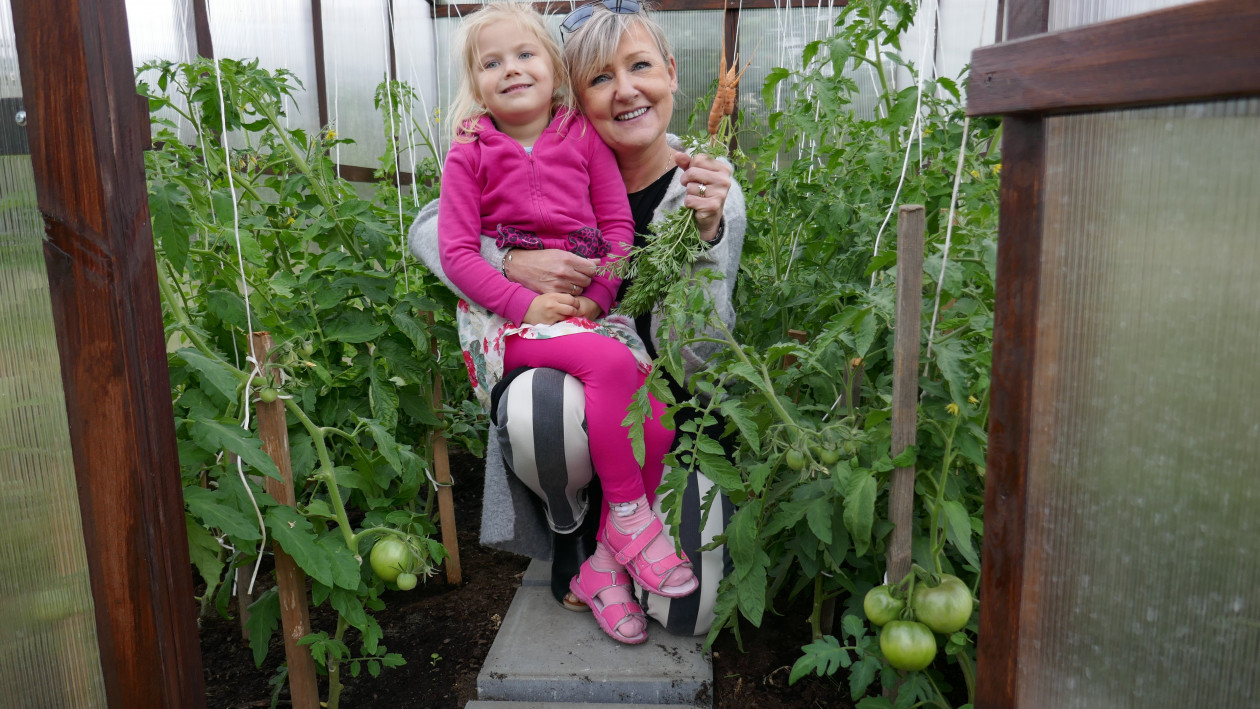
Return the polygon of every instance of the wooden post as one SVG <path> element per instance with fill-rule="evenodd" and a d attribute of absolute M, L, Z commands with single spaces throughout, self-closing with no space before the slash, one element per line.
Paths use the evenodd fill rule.
<path fill-rule="evenodd" d="M 459 559 L 458 542 L 454 516 L 454 507 L 447 444 L 445 437 L 440 431 L 434 431 L 432 435 L 433 471 L 435 480 L 438 484 L 438 496 L 441 539 L 447 553 L 446 572 L 448 584 L 456 585 L 462 584 L 462 572 Z M 440 371 L 435 371 L 431 402 L 435 411 L 440 411 L 442 403 L 442 391 Z M 427 313 L 427 320 L 431 329 L 435 324 L 431 313 Z M 437 340 L 433 338 L 432 351 L 436 355 L 438 351 Z"/>
<path fill-rule="evenodd" d="M 292 706 L 298 709 L 319 709 L 319 692 L 315 665 L 309 647 L 299 645 L 297 641 L 310 632 L 309 607 L 306 594 L 306 575 L 276 541 L 273 546 Z M 265 478 L 266 492 L 282 505 L 295 506 L 295 499 L 284 400 L 257 403 L 257 412 L 259 435 L 264 450 L 276 464 L 282 479 Z M 268 332 L 254 332 L 251 337 L 252 350 L 263 363 L 270 360 L 272 341 Z M 264 372 L 270 383 L 275 386 L 275 374 Z"/>
<path fill-rule="evenodd" d="M 146 115 L 137 99 L 124 3 L 92 0 L 46 0 L 11 4 L 35 186 L 47 236 L 44 247 L 91 587 L 105 694 L 111 707 L 205 707 L 205 696 L 167 360 L 142 152 L 149 141 Z"/>
<path fill-rule="evenodd" d="M 895 324 L 891 454 L 894 458 L 916 442 L 918 395 L 918 370 L 921 330 L 923 257 L 925 221 L 924 208 L 920 205 L 902 205 L 899 209 L 896 307 Z M 895 584 L 910 571 L 912 553 L 911 538 L 914 503 L 915 467 L 894 469 L 889 504 L 889 519 L 894 526 L 887 554 L 888 581 Z"/>

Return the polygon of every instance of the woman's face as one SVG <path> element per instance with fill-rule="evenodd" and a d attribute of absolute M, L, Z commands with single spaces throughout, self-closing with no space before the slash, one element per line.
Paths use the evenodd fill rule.
<path fill-rule="evenodd" d="M 575 87 L 584 112 L 600 136 L 618 156 L 633 155 L 663 140 L 673 111 L 673 93 L 677 88 L 676 66 L 673 58 L 662 57 L 656 44 L 637 27 L 632 27 L 622 36 L 611 63 L 601 68 L 585 86 Z"/>

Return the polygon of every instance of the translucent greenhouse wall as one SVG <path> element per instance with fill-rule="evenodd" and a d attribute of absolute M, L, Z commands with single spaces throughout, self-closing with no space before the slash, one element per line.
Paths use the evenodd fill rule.
<path fill-rule="evenodd" d="M 10 1 L 0 0 L 0 159 L 0 515 L 6 530 L 0 538 L 0 705 L 16 707 L 104 707 L 105 698 L 91 591 L 43 249 L 44 227 L 37 208 L 32 164 L 21 128 L 14 122 L 21 95 Z"/>
<path fill-rule="evenodd" d="M 374 104 L 374 91 L 388 73 L 391 26 L 398 78 L 417 90 L 417 100 L 409 115 L 414 135 L 398 164 L 405 172 L 431 153 L 424 143 L 426 138 L 437 147 L 440 159 L 445 143 L 440 126 L 441 109 L 449 104 L 456 77 L 449 46 L 460 18 L 434 18 L 426 0 L 322 0 L 328 120 L 340 136 L 354 140 L 354 145 L 339 145 L 334 158 L 339 165 L 376 166 L 385 148 L 385 128 Z M 318 102 L 315 95 L 315 57 L 311 3 L 306 0 L 207 0 L 213 48 L 217 57 L 258 58 L 264 68 L 289 68 L 306 85 L 289 114 L 290 124 L 310 131 L 318 128 Z M 741 56 L 754 60 L 741 86 L 739 103 L 743 116 L 741 143 L 746 146 L 757 143 L 769 111 L 779 108 L 793 86 L 784 82 L 770 107 L 763 102 L 760 89 L 773 67 L 798 68 L 806 44 L 832 35 L 840 8 L 834 1 L 799 3 L 786 2 L 777 9 L 741 10 L 738 33 Z M 932 65 L 937 76 L 960 77 L 973 47 L 993 42 L 997 3 L 993 0 L 958 0 L 943 7 L 935 0 L 923 0 L 916 25 L 902 38 L 900 54 L 910 62 Z M 670 131 L 684 133 L 695 103 L 708 94 L 719 68 L 723 20 L 722 11 L 670 11 L 661 13 L 678 62 L 680 87 Z M 126 0 L 135 64 L 157 59 L 185 61 L 197 55 L 191 0 Z M 863 93 L 853 108 L 862 116 L 875 117 L 878 82 L 867 68 L 853 73 Z M 891 61 L 885 64 L 896 89 L 912 85 L 915 79 Z M 547 17 L 553 29 L 576 2 L 559 2 Z M 182 137 L 191 140 L 190 126 Z"/>
<path fill-rule="evenodd" d="M 1257 662 L 1260 658 L 1260 503 L 1260 379 L 1255 373 L 1260 346 L 1260 202 L 1255 157 L 1260 154 L 1260 99 L 1048 119 L 1042 274 L 1031 428 L 1025 586 L 1026 612 L 1020 639 L 1021 706 L 1072 709 L 1157 706 L 1231 709 L 1257 706 Z"/>

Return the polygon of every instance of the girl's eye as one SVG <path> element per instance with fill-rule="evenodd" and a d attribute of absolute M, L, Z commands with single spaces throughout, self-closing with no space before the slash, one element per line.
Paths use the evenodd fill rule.
<path fill-rule="evenodd" d="M 493 60 L 486 62 L 483 68 L 489 70 L 496 68 L 500 63 L 496 60 Z"/>
<path fill-rule="evenodd" d="M 528 59 L 534 56 L 534 52 L 526 51 L 520 54 L 520 59 Z"/>

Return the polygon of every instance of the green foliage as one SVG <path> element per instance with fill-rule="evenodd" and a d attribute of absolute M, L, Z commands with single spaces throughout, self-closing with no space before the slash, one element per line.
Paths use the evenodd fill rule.
<path fill-rule="evenodd" d="M 329 151 L 344 140 L 327 128 L 314 135 L 286 127 L 283 108 L 300 84 L 289 72 L 261 70 L 256 62 L 199 60 L 186 64 L 156 62 L 142 67 L 140 90 L 149 99 L 159 147 L 146 153 L 150 199 L 192 558 L 206 585 L 203 610 L 214 600 L 225 613 L 229 573 L 255 561 L 264 523 L 268 541 L 279 543 L 311 579 L 312 603 L 330 603 L 340 616 L 336 630 L 313 632 L 303 640 L 330 678 L 329 706 L 337 705 L 339 663 L 349 663 L 351 675 L 402 664 L 401 656 L 386 653 L 373 612 L 382 609 L 383 582 L 360 564 L 373 536 L 390 533 L 406 540 L 416 556 L 419 575 L 430 574 L 445 555 L 429 515 L 434 493 L 426 478 L 431 462 L 431 436 L 439 427 L 472 451 L 480 450 L 480 419 L 470 407 L 440 410 L 434 404 L 434 372 L 444 375 L 444 390 L 456 401 L 468 399 L 468 384 L 453 336 L 453 296 L 429 273 L 404 259 L 403 233 L 418 207 L 437 192 L 436 161 L 423 160 L 408 194 L 397 179 L 378 182 L 371 202 L 338 176 Z M 252 419 L 259 392 L 275 387 L 287 413 L 296 508 L 280 505 L 262 490 L 262 476 L 280 478 L 276 465 L 264 451 Z M 394 81 L 379 90 L 388 147 L 378 176 L 393 175 L 400 148 L 413 144 L 414 120 L 404 123 L 414 91 Z M 249 624 L 255 661 L 261 663 L 280 614 L 275 592 L 267 591 L 253 603 Z M 250 348 L 249 330 L 269 332 L 275 344 L 270 361 Z M 357 628 L 362 645 L 352 654 L 342 638 L 349 627 Z"/>
<path fill-rule="evenodd" d="M 957 575 L 973 587 L 978 574 L 992 337 L 997 214 L 997 123 L 974 121 L 967 136 L 957 82 L 944 78 L 924 81 L 921 100 L 915 87 L 882 93 L 876 117 L 865 120 L 852 110 L 857 87 L 845 72 L 871 65 L 884 87 L 886 58 L 917 76 L 915 67 L 896 56 L 897 38 L 914 14 L 909 2 L 850 3 L 842 13 L 835 36 L 806 46 L 802 66 L 771 71 L 762 95 L 771 100 L 782 83 L 789 103 L 768 117 L 768 130 L 743 166 L 750 222 L 736 295 L 737 329 L 727 330 L 694 284 L 679 283 L 666 295 L 666 327 L 678 335 L 663 352 L 647 386 L 660 397 L 663 370 L 681 378 L 681 346 L 719 341 L 727 346 L 688 382 L 693 398 L 673 405 L 698 410 L 703 421 L 681 429 L 664 486 L 666 514 L 675 515 L 688 471 L 697 469 L 709 476 L 737 507 L 724 536 L 734 569 L 722 582 L 711 640 L 725 627 L 738 632 L 739 618 L 758 626 L 784 595 L 813 594 L 812 641 L 791 673 L 794 679 L 848 667 L 855 700 L 879 679 L 886 687 L 899 680 L 896 672 L 883 666 L 873 637 L 862 635 L 861 598 L 882 580 L 891 524 L 886 515 L 890 475 L 896 466 L 916 467 L 913 560 L 928 569 Z M 892 358 L 897 254 L 895 213 L 889 220 L 890 205 L 920 203 L 926 210 L 926 254 L 923 293 L 922 337 L 917 447 L 891 458 Z M 923 702 L 946 707 L 938 671 L 931 668 L 902 678 L 897 707 Z M 961 665 L 970 685 L 974 625 L 949 637 L 948 657 Z M 827 599 L 845 600 L 835 610 L 853 644 L 843 646 L 820 625 L 821 607 Z M 735 451 L 733 466 L 701 431 L 721 413 Z M 946 269 L 942 272 L 954 177 L 965 138 L 965 155 Z M 858 706 L 882 706 L 883 698 L 869 697 Z M 931 324 L 939 286 L 941 307 Z"/>

